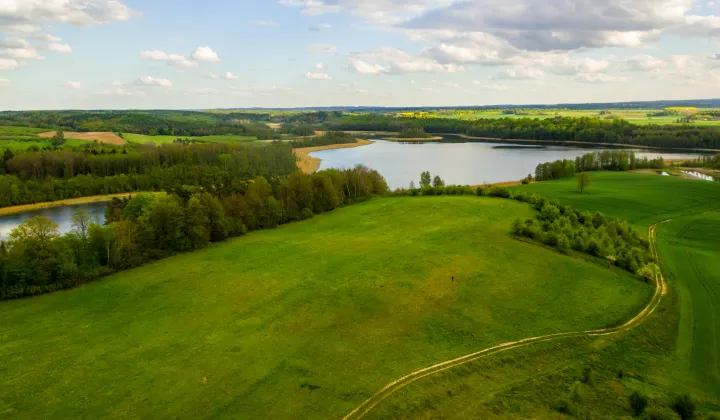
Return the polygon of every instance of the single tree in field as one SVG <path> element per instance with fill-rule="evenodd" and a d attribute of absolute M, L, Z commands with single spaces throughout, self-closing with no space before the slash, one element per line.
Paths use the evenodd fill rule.
<path fill-rule="evenodd" d="M 62 146 L 65 142 L 64 132 L 62 130 L 58 130 L 51 140 L 51 142 L 53 146 L 58 147 Z"/>
<path fill-rule="evenodd" d="M 412 190 L 416 189 L 416 187 L 414 181 L 411 181 L 410 184 L 409 188 Z"/>
<path fill-rule="evenodd" d="M 579 174 L 578 181 L 577 189 L 579 193 L 583 193 L 585 189 L 587 189 L 589 185 L 589 178 L 587 173 L 583 172 Z"/>
<path fill-rule="evenodd" d="M 445 185 L 445 183 L 439 176 L 435 176 L 433 180 L 433 187 L 437 188 L 446 186 Z"/>
<path fill-rule="evenodd" d="M 426 171 L 421 174 L 420 183 L 420 187 L 423 188 L 427 188 L 431 186 L 431 175 L 429 171 Z"/>

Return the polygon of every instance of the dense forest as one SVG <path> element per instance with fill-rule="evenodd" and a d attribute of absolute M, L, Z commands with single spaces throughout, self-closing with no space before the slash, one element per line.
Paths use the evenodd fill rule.
<path fill-rule="evenodd" d="M 271 177 L 288 175 L 297 170 L 296 160 L 290 143 L 272 142 L 262 146 L 227 143 L 223 144 L 166 144 L 158 147 L 150 146 L 140 146 L 116 153 L 96 154 L 85 152 L 59 151 L 30 152 L 17 154 L 7 151 L 3 156 L 0 180 L 0 207 L 94 195 L 140 191 L 160 191 L 174 188 L 180 185 L 202 186 L 209 191 L 232 192 L 238 182 L 259 176 Z"/>
<path fill-rule="evenodd" d="M 604 151 L 586 154 L 582 156 L 576 157 L 574 161 L 565 159 L 540 164 L 536 167 L 535 174 L 536 181 L 546 181 L 564 178 L 572 176 L 578 172 L 586 172 L 602 170 L 619 171 L 623 171 L 639 169 L 660 169 L 665 168 L 665 161 L 661 158 L 652 159 L 644 158 L 637 158 L 634 152 L 628 151 Z"/>
<path fill-rule="evenodd" d="M 460 134 L 479 137 L 506 139 L 591 142 L 623 145 L 628 144 L 664 148 L 687 148 L 720 149 L 720 127 L 699 127 L 687 125 L 635 125 L 622 119 L 606 120 L 591 118 L 572 118 L 560 117 L 543 119 L 531 118 L 510 118 L 482 119 L 470 121 L 436 118 L 427 119 L 397 118 L 373 114 L 347 116 L 325 124 L 330 128 L 337 130 L 378 131 L 389 131 L 400 132 L 405 129 L 421 129 L 428 133 L 437 134 Z"/>
<path fill-rule="evenodd" d="M 25 112 L 0 112 L 0 126 L 17 126 L 80 132 L 109 132 L 132 133 L 150 135 L 166 135 L 184 137 L 190 136 L 225 135 L 244 135 L 255 136 L 261 139 L 278 139 L 281 134 L 260 122 L 271 121 L 280 123 L 303 124 L 321 123 L 340 116 L 341 112 L 302 112 L 284 113 L 238 112 L 160 111 L 29 111 Z"/>
<path fill-rule="evenodd" d="M 12 232 L 8 242 L 0 245 L 0 299 L 16 298 L 73 287 L 117 271 L 133 267 L 177 253 L 203 248 L 212 242 L 218 242 L 257 229 L 272 228 L 284 223 L 311 218 L 315 214 L 328 212 L 342 205 L 388 192 L 385 180 L 376 172 L 359 165 L 348 171 L 328 170 L 309 175 L 296 172 L 287 177 L 256 177 L 248 181 L 238 182 L 232 190 L 209 190 L 205 188 L 180 184 L 169 190 L 167 195 L 140 194 L 128 200 L 115 199 L 106 210 L 106 226 L 92 220 L 82 211 L 75 212 L 72 233 L 60 236 L 57 225 L 41 216 L 26 221 Z"/>

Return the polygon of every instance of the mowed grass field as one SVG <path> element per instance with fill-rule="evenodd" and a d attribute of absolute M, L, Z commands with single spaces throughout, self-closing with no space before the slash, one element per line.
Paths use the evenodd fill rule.
<path fill-rule="evenodd" d="M 160 145 L 160 144 L 171 143 L 179 138 L 184 139 L 196 140 L 206 142 L 216 142 L 220 143 L 229 142 L 250 142 L 257 141 L 257 138 L 253 136 L 229 135 L 202 136 L 198 137 L 186 136 L 151 136 L 139 134 L 123 133 L 123 137 L 127 142 L 145 144 L 150 143 Z"/>
<path fill-rule="evenodd" d="M 675 361 L 668 372 L 674 380 L 720 397 L 720 212 L 720 182 L 693 180 L 633 173 L 589 172 L 591 185 L 583 195 L 575 192 L 576 178 L 516 187 L 515 191 L 531 192 L 588 210 L 598 210 L 608 215 L 622 217 L 640 227 L 672 219 L 662 225 L 658 234 L 658 246 L 664 271 L 671 285 L 677 290 L 681 302 Z"/>
<path fill-rule="evenodd" d="M 255 232 L 235 240 L 132 270 L 68 291 L 0 304 L 0 417 L 19 419 L 50 418 L 341 418 L 384 385 L 416 369 L 507 341 L 543 334 L 616 325 L 632 317 L 650 300 L 651 287 L 633 276 L 510 238 L 509 231 L 512 219 L 534 215 L 528 205 L 508 200 L 476 197 L 403 197 L 375 199 L 270 231 Z"/>

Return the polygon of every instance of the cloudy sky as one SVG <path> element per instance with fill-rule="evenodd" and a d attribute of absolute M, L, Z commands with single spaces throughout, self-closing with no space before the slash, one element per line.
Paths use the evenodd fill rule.
<path fill-rule="evenodd" d="M 720 97 L 720 0 L 109 0 L 0 0 L 0 109 L 188 108 L 365 105 L 402 106 L 516 104 L 703 98 Z"/>

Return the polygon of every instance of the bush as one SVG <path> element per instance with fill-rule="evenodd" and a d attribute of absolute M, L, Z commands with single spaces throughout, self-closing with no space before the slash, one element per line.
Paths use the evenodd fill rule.
<path fill-rule="evenodd" d="M 679 415 L 682 420 L 686 420 L 694 418 L 696 408 L 695 403 L 691 396 L 685 394 L 675 398 L 672 404 L 672 409 Z"/>
<path fill-rule="evenodd" d="M 306 220 L 310 219 L 314 216 L 312 211 L 309 208 L 305 207 L 301 212 L 300 217 L 301 220 Z"/>
<path fill-rule="evenodd" d="M 493 197 L 507 198 L 511 198 L 512 196 L 511 192 L 506 188 L 500 187 L 492 187 L 489 191 L 487 195 Z"/>
<path fill-rule="evenodd" d="M 576 413 L 576 409 L 573 403 L 567 399 L 560 399 L 553 406 L 554 410 L 560 413 L 572 416 Z"/>
<path fill-rule="evenodd" d="M 645 410 L 648 404 L 648 400 L 646 396 L 636 391 L 629 396 L 629 400 L 630 406 L 635 416 L 640 416 Z"/>
<path fill-rule="evenodd" d="M 666 407 L 654 407 L 647 410 L 646 416 L 646 420 L 676 420 L 680 419 L 677 413 Z"/>
<path fill-rule="evenodd" d="M 483 187 L 477 187 L 475 191 L 477 196 L 482 196 L 486 195 L 485 190 Z"/>

